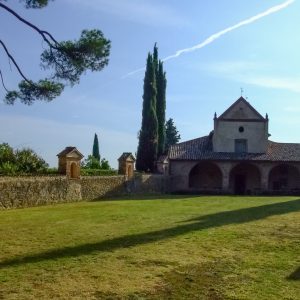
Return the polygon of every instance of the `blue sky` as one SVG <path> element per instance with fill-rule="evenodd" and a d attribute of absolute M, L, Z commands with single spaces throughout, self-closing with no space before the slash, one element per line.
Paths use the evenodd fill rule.
<path fill-rule="evenodd" d="M 102 72 L 85 74 L 78 85 L 66 88 L 63 94 L 50 103 L 36 103 L 29 107 L 18 103 L 13 106 L 8 106 L 0 102 L 0 142 L 7 142 L 14 147 L 31 147 L 46 159 L 50 165 L 57 166 L 56 154 L 66 146 L 76 146 L 86 156 L 91 153 L 94 133 L 98 133 L 101 156 L 107 158 L 113 167 L 117 167 L 117 159 L 123 151 L 136 153 L 137 133 L 140 129 L 144 71 L 140 71 L 128 76 L 132 72 L 144 67 L 147 55 L 157 41 L 160 58 L 164 59 L 183 49 L 191 48 L 210 38 L 204 47 L 180 55 L 164 62 L 168 81 L 167 90 L 167 118 L 172 117 L 184 141 L 206 135 L 212 130 L 214 111 L 219 115 L 241 95 L 240 87 L 244 89 L 244 97 L 263 115 L 268 112 L 270 139 L 279 142 L 300 142 L 300 36 L 299 1 L 262 0 L 234 0 L 218 1 L 190 0 L 186 1 L 160 0 L 56 0 L 43 10 L 25 10 L 19 2 L 11 0 L 6 3 L 23 16 L 41 28 L 49 31 L 59 40 L 78 38 L 82 29 L 100 28 L 112 44 L 109 64 Z M 39 66 L 39 56 L 45 46 L 37 34 L 17 21 L 4 11 L 0 11 L 0 36 L 15 57 L 26 75 L 34 80 L 45 76 Z M 20 79 L 1 49 L 0 64 L 7 87 L 13 89 Z M 235 26 L 246 20 L 250 22 L 241 27 Z M 4 90 L 0 87 L 0 98 L 4 98 Z M 269 12 L 259 18 L 254 18 L 265 12 Z M 248 20 L 254 16 L 253 23 Z M 274 6 L 276 11 L 270 11 Z"/>

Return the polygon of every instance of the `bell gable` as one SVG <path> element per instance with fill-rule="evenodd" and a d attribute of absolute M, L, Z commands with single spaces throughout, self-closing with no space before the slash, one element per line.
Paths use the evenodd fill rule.
<path fill-rule="evenodd" d="M 265 153 L 267 148 L 268 136 L 268 117 L 265 118 L 251 106 L 251 104 L 242 97 L 241 97 L 236 101 L 222 114 L 218 118 L 215 114 L 214 122 L 213 149 L 216 152 L 226 152 L 249 153 Z"/>

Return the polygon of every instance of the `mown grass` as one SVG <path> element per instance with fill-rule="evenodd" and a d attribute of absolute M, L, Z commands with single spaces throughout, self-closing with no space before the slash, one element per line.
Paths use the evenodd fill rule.
<path fill-rule="evenodd" d="M 115 200 L 98 202 L 88 202 L 6 211 L 0 211 L 0 299 L 300 299 L 300 197 L 220 197 L 165 196 L 158 199 Z"/>

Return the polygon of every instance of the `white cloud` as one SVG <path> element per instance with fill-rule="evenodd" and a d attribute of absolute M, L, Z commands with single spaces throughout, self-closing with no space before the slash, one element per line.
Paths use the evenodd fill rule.
<path fill-rule="evenodd" d="M 221 37 L 226 34 L 239 28 L 250 24 L 255 22 L 260 19 L 270 15 L 284 9 L 293 3 L 296 0 L 289 0 L 277 5 L 272 7 L 263 12 L 242 21 L 241 21 L 234 25 L 226 28 L 218 32 L 211 35 L 203 41 L 191 47 L 186 48 L 178 50 L 177 50 L 175 54 L 166 57 L 161 61 L 168 61 L 168 60 L 176 58 L 186 53 L 193 52 L 205 47 Z M 121 78 L 125 78 L 139 72 L 144 70 L 146 68 L 139 68 L 141 69 L 134 70 L 128 73 Z"/>
<path fill-rule="evenodd" d="M 138 0 L 113 0 L 115 1 L 107 0 L 68 0 L 68 2 L 74 4 L 78 5 L 79 4 L 102 12 L 120 17 L 120 18 L 138 23 L 154 26 L 169 25 L 178 27 L 187 25 L 188 21 L 184 18 L 177 12 L 170 7 L 163 4 L 155 5 L 152 1 Z"/>
<path fill-rule="evenodd" d="M 289 0 L 279 5 L 274 6 L 263 12 L 244 20 L 232 26 L 226 28 L 214 34 L 213 34 L 206 39 L 200 43 L 188 48 L 186 48 L 176 51 L 176 53 L 167 57 L 162 60 L 165 61 L 175 58 L 176 58 L 185 53 L 192 52 L 200 49 L 210 44 L 224 35 L 243 26 L 250 24 L 262 18 L 279 11 L 287 7 L 292 4 L 295 0 Z"/>
<path fill-rule="evenodd" d="M 245 61 L 226 61 L 222 62 L 217 62 L 210 64 L 204 64 L 196 67 L 207 72 L 209 72 L 214 75 L 220 76 L 224 78 L 242 83 L 263 87 L 268 88 L 276 89 L 280 89 L 296 93 L 300 93 L 300 76 L 280 76 L 280 71 L 273 68 L 275 67 L 265 63 Z"/>
<path fill-rule="evenodd" d="M 286 90 L 291 92 L 300 93 L 300 77 L 287 77 L 265 76 L 257 76 L 249 77 L 245 76 L 240 78 L 241 81 L 246 83 L 251 84 L 258 86 L 275 89 L 281 89 Z"/>

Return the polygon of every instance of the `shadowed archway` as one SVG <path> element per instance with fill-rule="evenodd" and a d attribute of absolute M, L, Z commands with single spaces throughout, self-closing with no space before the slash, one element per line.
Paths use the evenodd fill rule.
<path fill-rule="evenodd" d="M 241 195 L 246 194 L 254 194 L 260 190 L 261 186 L 261 175 L 259 169 L 255 165 L 247 163 L 240 163 L 233 168 L 230 173 L 230 177 L 229 184 L 230 190 L 235 194 Z"/>
<path fill-rule="evenodd" d="M 202 162 L 193 167 L 189 174 L 189 188 L 196 190 L 211 191 L 221 190 L 222 184 L 222 173 L 220 169 L 216 164 L 209 162 Z"/>
<path fill-rule="evenodd" d="M 281 192 L 296 190 L 296 189 L 300 190 L 300 176 L 299 172 L 297 168 L 293 166 L 284 164 L 282 164 L 275 167 L 270 171 L 269 176 L 269 190 L 278 191 L 283 191 Z"/>

